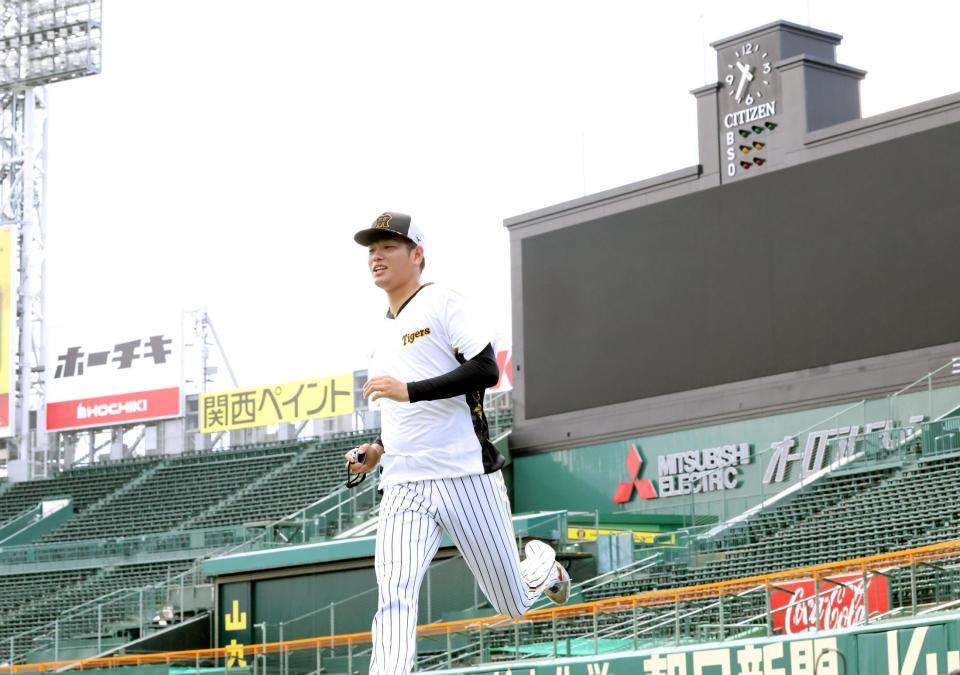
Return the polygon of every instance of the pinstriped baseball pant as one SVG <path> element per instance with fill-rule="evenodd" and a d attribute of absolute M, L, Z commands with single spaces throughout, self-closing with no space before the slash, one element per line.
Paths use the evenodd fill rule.
<path fill-rule="evenodd" d="M 499 613 L 512 617 L 520 617 L 542 593 L 542 586 L 550 572 L 551 563 L 530 566 L 519 563 L 509 503 L 501 472 L 491 474 L 403 483 L 386 487 L 380 504 L 375 560 L 375 567 L 379 590 L 378 609 L 373 621 L 373 650 L 370 668 L 371 675 L 398 675 L 410 673 L 415 656 L 418 599 L 422 580 L 445 531 L 457 546 L 485 595 Z"/>

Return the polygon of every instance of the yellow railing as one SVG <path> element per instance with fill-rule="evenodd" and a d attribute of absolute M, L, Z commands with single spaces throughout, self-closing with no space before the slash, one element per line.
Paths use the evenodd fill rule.
<path fill-rule="evenodd" d="M 960 539 L 906 550 L 874 555 L 814 566 L 699 585 L 647 592 L 570 605 L 545 608 L 529 612 L 519 619 L 513 620 L 501 615 L 429 624 L 418 627 L 418 637 L 448 635 L 490 628 L 500 628 L 517 623 L 542 622 L 623 611 L 638 607 L 646 607 L 719 597 L 791 580 L 823 578 L 842 573 L 857 572 L 866 573 L 960 557 Z M 93 669 L 156 664 L 221 662 L 241 655 L 223 647 L 218 648 L 86 659 L 80 659 L 9 666 L 0 666 L 0 675 L 7 673 L 29 673 L 55 671 L 65 668 Z M 368 644 L 371 640 L 371 632 L 362 632 L 242 646 L 243 657 Z"/>

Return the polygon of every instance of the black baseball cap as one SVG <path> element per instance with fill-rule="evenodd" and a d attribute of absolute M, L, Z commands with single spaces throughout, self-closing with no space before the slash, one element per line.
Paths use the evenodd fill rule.
<path fill-rule="evenodd" d="M 370 227 L 359 231 L 354 235 L 354 239 L 359 245 L 367 246 L 379 239 L 383 238 L 385 233 L 390 233 L 406 239 L 419 246 L 424 245 L 424 238 L 422 230 L 413 222 L 410 215 L 396 212 L 385 212 L 378 216 Z"/>

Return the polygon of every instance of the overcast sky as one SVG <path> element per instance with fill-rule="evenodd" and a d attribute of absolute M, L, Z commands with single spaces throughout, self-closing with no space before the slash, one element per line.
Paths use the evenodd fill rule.
<path fill-rule="evenodd" d="M 864 117 L 960 90 L 956 31 L 960 14 L 955 3 L 920 0 L 907 3 L 799 1 L 738 3 L 674 0 L 670 2 L 367 2 L 207 0 L 104 0 L 103 74 L 50 87 L 48 215 L 48 321 L 59 326 L 95 322 L 124 335 L 125 315 L 147 311 L 176 325 L 181 309 L 207 306 L 242 386 L 285 381 L 365 367 L 369 329 L 385 309 L 385 297 L 369 282 L 364 251 L 351 237 L 384 210 L 411 212 L 427 233 L 427 280 L 440 282 L 482 302 L 492 325 L 509 335 L 509 239 L 501 221 L 511 216 L 697 163 L 695 100 L 689 90 L 716 80 L 716 60 L 707 43 L 780 18 L 843 34 L 838 61 L 869 71 L 861 87 Z"/>

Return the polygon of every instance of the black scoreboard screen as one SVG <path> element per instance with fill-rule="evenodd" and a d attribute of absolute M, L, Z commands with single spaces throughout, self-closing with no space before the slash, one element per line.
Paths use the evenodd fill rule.
<path fill-rule="evenodd" d="M 952 342 L 960 339 L 960 163 L 952 151 L 960 146 L 960 123 L 918 133 L 521 240 L 523 368 L 527 418 L 534 418 Z"/>

